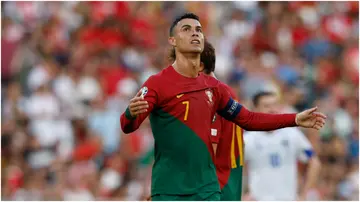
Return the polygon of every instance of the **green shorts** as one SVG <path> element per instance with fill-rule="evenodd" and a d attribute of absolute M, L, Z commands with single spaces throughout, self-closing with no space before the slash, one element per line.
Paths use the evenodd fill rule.
<path fill-rule="evenodd" d="M 219 192 L 207 192 L 203 193 L 200 193 L 188 195 L 168 195 L 158 194 L 151 197 L 151 200 L 154 201 L 219 201 L 220 199 L 221 193 Z"/>

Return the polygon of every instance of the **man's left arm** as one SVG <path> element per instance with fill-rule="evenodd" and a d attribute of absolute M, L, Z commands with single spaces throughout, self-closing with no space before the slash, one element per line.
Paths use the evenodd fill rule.
<path fill-rule="evenodd" d="M 303 126 L 301 127 L 320 129 L 325 123 L 326 116 L 321 113 L 316 112 L 317 108 L 312 108 L 304 111 L 297 114 L 294 113 L 290 114 L 271 114 L 251 112 L 239 103 L 235 101 L 227 90 L 224 84 L 220 83 L 217 88 L 219 99 L 218 97 L 216 109 L 218 114 L 228 120 L 233 122 L 248 131 L 269 131 L 288 127 Z"/>
<path fill-rule="evenodd" d="M 248 110 L 243 106 L 235 100 L 232 97 L 230 92 L 226 89 L 225 85 L 221 83 L 218 87 L 219 99 L 218 98 L 217 112 L 218 114 L 228 120 L 233 122 L 238 125 L 242 128 L 248 131 L 266 131 L 280 129 L 280 128 L 297 126 L 295 120 L 296 114 L 272 114 L 258 113 L 252 112 Z"/>

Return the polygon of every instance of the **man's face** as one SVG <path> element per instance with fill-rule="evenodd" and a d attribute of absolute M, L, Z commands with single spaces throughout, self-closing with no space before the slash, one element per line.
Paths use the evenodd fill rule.
<path fill-rule="evenodd" d="M 278 100 L 277 96 L 273 95 L 268 95 L 260 98 L 256 107 L 256 111 L 263 113 L 267 113 L 274 114 L 278 113 L 279 107 Z"/>
<path fill-rule="evenodd" d="M 179 52 L 186 53 L 200 53 L 203 51 L 204 47 L 204 36 L 202 32 L 202 28 L 200 22 L 196 20 L 192 19 L 184 19 L 180 21 L 179 21 L 175 28 L 174 27 L 174 32 L 172 37 L 169 37 L 169 42 L 172 46 L 176 47 Z"/>

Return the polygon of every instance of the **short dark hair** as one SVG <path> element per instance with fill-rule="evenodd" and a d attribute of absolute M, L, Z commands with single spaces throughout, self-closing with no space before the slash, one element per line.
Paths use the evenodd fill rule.
<path fill-rule="evenodd" d="M 257 93 L 253 96 L 253 97 L 252 101 L 254 106 L 257 107 L 257 104 L 258 106 L 260 99 L 263 97 L 269 96 L 273 96 L 277 95 L 273 92 L 267 91 L 261 91 Z"/>
<path fill-rule="evenodd" d="M 181 15 L 176 18 L 173 22 L 170 28 L 169 33 L 170 36 L 173 36 L 173 32 L 174 28 L 177 24 L 179 22 L 184 19 L 193 19 L 199 21 L 200 21 L 200 19 L 196 14 L 192 13 L 185 13 Z"/>
<path fill-rule="evenodd" d="M 204 49 L 202 53 L 201 54 L 201 61 L 204 65 L 204 73 L 206 74 L 210 74 L 210 73 L 215 71 L 215 63 L 216 61 L 215 48 L 212 46 L 213 45 L 206 40 L 205 39 L 204 48 Z"/>
<path fill-rule="evenodd" d="M 174 62 L 176 59 L 176 55 L 174 46 L 173 48 L 172 46 L 169 52 L 169 58 L 170 62 Z"/>

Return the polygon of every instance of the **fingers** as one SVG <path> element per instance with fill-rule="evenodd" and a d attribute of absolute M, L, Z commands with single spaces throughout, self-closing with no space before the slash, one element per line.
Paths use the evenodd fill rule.
<path fill-rule="evenodd" d="M 327 116 L 325 114 L 318 112 L 316 112 L 312 113 L 318 117 L 325 119 L 327 119 Z"/>
<path fill-rule="evenodd" d="M 139 100 L 143 100 L 144 98 L 140 95 L 142 95 L 142 89 L 140 89 L 137 93 L 135 97 L 130 100 L 130 104 L 131 102 L 135 102 Z"/>
<path fill-rule="evenodd" d="M 142 94 L 142 89 L 140 89 L 137 93 L 135 97 L 130 100 L 129 109 L 130 112 L 132 116 L 136 116 L 142 113 L 148 112 L 147 111 L 148 106 L 149 108 L 148 102 L 144 100 L 145 99 L 141 96 Z"/>
<path fill-rule="evenodd" d="M 141 109 L 143 110 L 139 110 L 134 113 L 135 115 L 136 116 L 140 114 L 148 112 L 147 111 L 147 109 Z"/>
<path fill-rule="evenodd" d="M 136 101 L 131 103 L 130 102 L 129 108 L 131 115 L 136 116 L 139 114 L 147 112 L 147 109 L 149 106 L 147 102 L 148 101 Z"/>
<path fill-rule="evenodd" d="M 145 101 L 138 101 L 140 102 L 132 103 L 129 105 L 129 109 L 134 111 L 143 109 L 147 109 L 149 106 L 147 102 Z"/>
<path fill-rule="evenodd" d="M 137 103 L 144 100 L 142 97 L 135 97 L 130 100 L 130 104 L 135 103 Z"/>
<path fill-rule="evenodd" d="M 315 125 L 319 126 L 321 128 L 326 124 L 324 123 L 318 122 L 317 121 Z"/>
<path fill-rule="evenodd" d="M 316 123 L 317 122 L 324 125 L 326 122 L 324 121 L 326 120 L 321 117 L 317 117 L 316 119 Z"/>
<path fill-rule="evenodd" d="M 319 130 L 323 127 L 317 124 L 316 123 L 313 127 L 314 129 Z"/>
<path fill-rule="evenodd" d="M 323 119 L 319 118 L 317 118 L 315 122 L 315 123 L 312 128 L 317 129 L 315 130 L 319 130 L 325 125 L 325 121 Z"/>
<path fill-rule="evenodd" d="M 138 110 L 134 110 L 130 111 L 131 115 L 131 116 L 135 117 L 139 115 L 140 114 L 148 112 L 147 111 L 147 109 L 140 109 Z"/>
<path fill-rule="evenodd" d="M 142 89 L 140 89 L 137 93 L 135 97 L 141 97 L 142 91 Z"/>
<path fill-rule="evenodd" d="M 319 107 L 314 107 L 305 111 L 309 112 L 307 113 L 310 114 L 311 114 L 315 112 L 318 108 Z"/>
<path fill-rule="evenodd" d="M 323 113 L 317 112 L 315 112 L 317 108 L 318 107 L 316 107 L 309 110 L 313 112 L 309 113 L 314 117 L 315 115 L 316 119 L 315 120 L 315 124 L 313 126 L 314 129 L 319 130 L 324 126 L 326 122 L 325 121 L 327 117 Z"/>
<path fill-rule="evenodd" d="M 318 107 L 313 107 L 313 108 L 306 110 L 298 114 L 296 118 L 300 120 L 300 124 L 297 121 L 297 124 L 305 127 L 313 128 L 317 130 L 319 130 L 324 126 L 326 122 L 325 121 L 327 118 L 325 114 L 319 112 L 315 112 L 318 110 Z M 298 118 L 299 115 L 300 118 Z"/>

